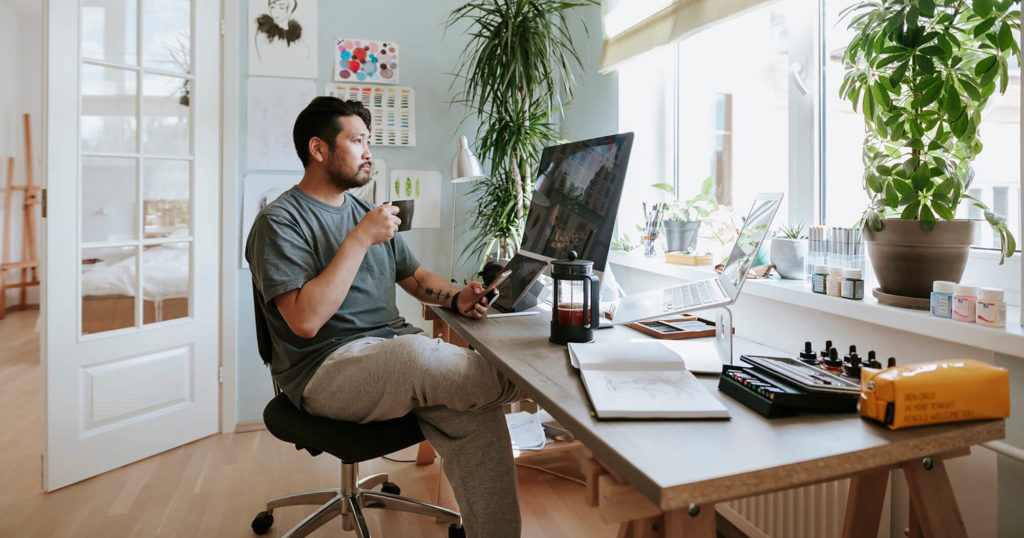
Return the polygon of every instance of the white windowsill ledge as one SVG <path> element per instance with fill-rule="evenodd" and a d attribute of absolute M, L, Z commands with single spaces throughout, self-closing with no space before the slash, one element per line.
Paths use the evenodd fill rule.
<path fill-rule="evenodd" d="M 1007 308 L 1007 328 L 994 328 L 937 318 L 924 311 L 905 309 L 879 304 L 867 289 L 864 301 L 857 301 L 811 293 L 809 284 L 803 281 L 785 280 L 747 280 L 742 289 L 742 293 L 801 307 L 938 339 L 1018 357 L 1024 357 L 1024 329 L 1020 324 L 1021 309 L 1012 305 Z M 706 278 L 714 274 L 712 266 L 688 266 L 666 263 L 662 257 L 644 258 L 639 252 L 631 253 L 614 251 L 609 254 L 609 263 L 633 269 L 686 280 Z"/>

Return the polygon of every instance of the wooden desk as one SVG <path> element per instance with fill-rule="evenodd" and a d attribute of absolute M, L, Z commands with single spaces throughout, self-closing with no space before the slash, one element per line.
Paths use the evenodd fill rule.
<path fill-rule="evenodd" d="M 595 470 L 601 514 L 608 521 L 622 521 L 639 536 L 641 522 L 659 518 L 663 536 L 715 536 L 714 503 L 848 477 L 852 477 L 843 536 L 875 536 L 890 469 L 901 467 L 905 471 L 911 490 L 911 531 L 930 536 L 967 536 L 942 461 L 949 456 L 966 454 L 969 446 L 1005 437 L 1004 420 L 969 422 L 892 431 L 852 414 L 811 415 L 768 420 L 717 390 L 717 376 L 701 376 L 702 382 L 730 410 L 730 421 L 600 421 L 593 417 L 583 385 L 569 364 L 566 348 L 548 342 L 550 314 L 528 316 L 472 320 L 435 307 L 432 313 L 492 363 L 586 445 L 609 475 Z M 610 342 L 642 337 L 641 333 L 622 327 L 596 331 L 596 342 Z M 736 338 L 735 354 L 766 351 L 764 347 Z"/>

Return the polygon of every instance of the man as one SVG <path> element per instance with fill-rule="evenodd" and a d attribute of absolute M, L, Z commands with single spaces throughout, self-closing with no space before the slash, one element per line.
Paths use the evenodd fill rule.
<path fill-rule="evenodd" d="M 518 399 L 518 389 L 475 352 L 426 337 L 400 317 L 395 304 L 395 283 L 422 302 L 442 305 L 476 319 L 487 309 L 483 287 L 477 281 L 459 290 L 421 267 L 396 231 L 400 221 L 396 207 L 386 203 L 378 208 L 345 192 L 365 184 L 370 178 L 371 154 L 368 148 L 370 113 L 358 102 L 318 96 L 298 115 L 293 132 L 294 145 L 305 168 L 303 179 L 257 215 L 246 245 L 246 256 L 273 341 L 272 373 L 277 384 L 295 405 L 315 415 L 356 422 L 380 421 L 415 412 L 425 436 L 444 458 L 444 466 L 460 508 L 467 537 L 519 536 L 521 526 L 511 445 L 500 404 Z"/>

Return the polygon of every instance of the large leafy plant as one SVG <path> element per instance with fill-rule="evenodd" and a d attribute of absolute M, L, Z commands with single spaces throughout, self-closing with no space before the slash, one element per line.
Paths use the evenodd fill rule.
<path fill-rule="evenodd" d="M 581 6 L 597 5 L 597 0 L 476 0 L 450 12 L 447 29 L 462 21 L 468 22 L 470 41 L 461 55 L 453 86 L 462 84 L 452 103 L 462 103 L 480 122 L 476 138 L 480 159 L 490 166 L 490 177 L 475 183 L 471 193 L 479 203 L 471 221 L 473 235 L 462 255 L 482 259 L 498 245 L 505 258 L 519 245 L 525 208 L 532 189 L 532 170 L 537 164 L 542 148 L 560 141 L 552 116 L 572 100 L 576 69 L 582 69 L 582 63 L 574 47 L 566 17 L 568 11 Z"/>
<path fill-rule="evenodd" d="M 973 159 L 982 151 L 979 129 L 982 111 L 994 91 L 1005 92 L 1009 79 L 1009 58 L 1020 58 L 1019 35 L 1021 15 L 1017 3 L 1011 0 L 876 0 L 859 2 L 841 13 L 855 33 L 843 56 L 846 71 L 839 93 L 864 115 L 866 136 L 863 147 L 864 187 L 871 200 L 862 222 L 874 230 L 881 230 L 883 217 L 918 219 L 924 229 L 932 230 L 938 219 L 953 220 L 959 204 L 968 202 L 983 210 L 986 219 L 1001 238 L 1001 260 L 1013 254 L 1017 244 L 1003 217 L 992 212 L 984 203 L 967 193 L 974 179 Z"/>

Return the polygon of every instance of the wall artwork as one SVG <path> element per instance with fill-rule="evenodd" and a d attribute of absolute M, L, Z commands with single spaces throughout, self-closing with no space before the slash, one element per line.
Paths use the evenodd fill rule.
<path fill-rule="evenodd" d="M 346 100 L 354 100 L 359 101 L 370 110 L 372 116 L 371 137 L 370 146 L 389 146 L 412 147 L 416 146 L 415 113 L 415 90 L 411 87 L 385 87 L 351 84 L 328 83 L 324 94 Z"/>
<path fill-rule="evenodd" d="M 381 204 L 388 200 L 388 164 L 384 159 L 374 158 L 372 161 L 371 177 L 368 183 L 362 187 L 356 189 L 352 189 L 346 192 L 367 201 L 376 206 Z"/>
<path fill-rule="evenodd" d="M 302 164 L 295 151 L 292 135 L 295 119 L 316 95 L 316 85 L 314 81 L 304 80 L 257 77 L 250 77 L 248 81 L 247 116 L 247 169 L 252 170 L 303 170 Z"/>
<path fill-rule="evenodd" d="M 317 0 L 249 0 L 249 74 L 309 78 L 317 78 Z"/>
<path fill-rule="evenodd" d="M 336 49 L 334 55 L 334 80 L 340 82 L 363 82 L 381 84 L 397 84 L 399 80 L 399 47 L 397 43 L 392 41 L 382 41 L 347 38 L 335 38 Z"/>
<path fill-rule="evenodd" d="M 267 174 L 253 174 L 245 177 L 244 182 L 242 224 L 242 232 L 240 238 L 240 267 L 245 270 L 249 267 L 244 255 L 246 242 L 256 216 L 262 208 L 277 199 L 278 196 L 288 190 L 298 182 L 299 176 L 284 174 L 273 175 Z"/>
<path fill-rule="evenodd" d="M 436 171 L 393 170 L 390 174 L 390 180 L 388 194 L 390 201 L 415 199 L 415 208 L 412 229 L 429 228 L 440 228 L 441 186 L 441 173 Z"/>

